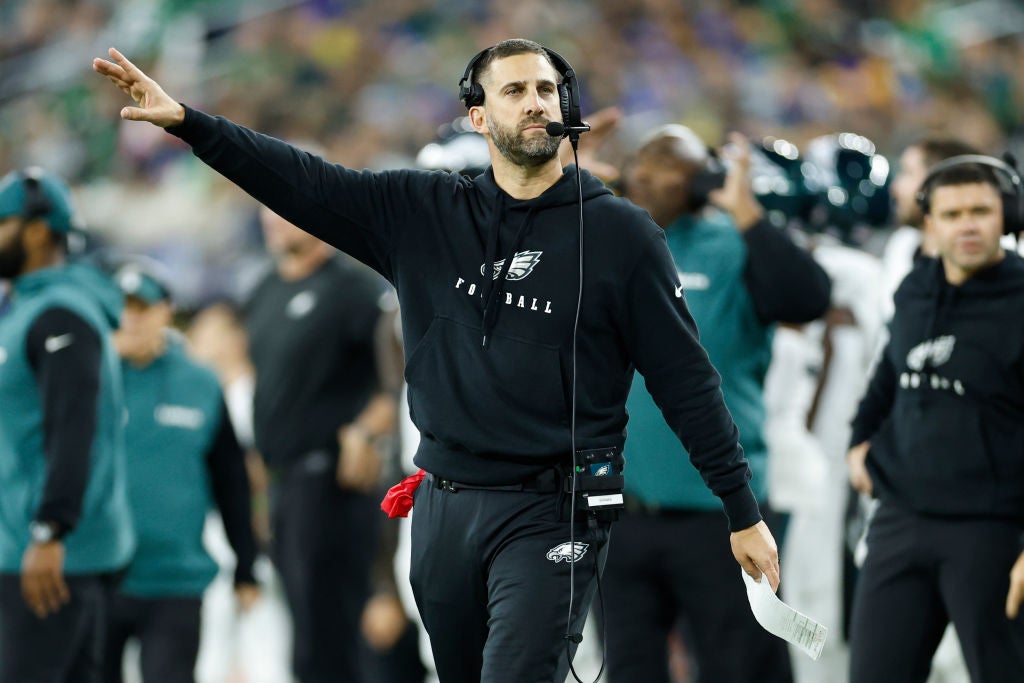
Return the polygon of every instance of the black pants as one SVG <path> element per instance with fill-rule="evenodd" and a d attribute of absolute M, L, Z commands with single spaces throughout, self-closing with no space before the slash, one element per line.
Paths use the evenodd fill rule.
<path fill-rule="evenodd" d="M 662 515 L 628 512 L 619 521 L 610 545 L 604 585 L 605 624 L 609 683 L 669 683 L 667 641 L 670 631 L 681 620 L 686 623 L 686 643 L 697 664 L 699 682 L 708 683 L 791 683 L 792 672 L 786 643 L 763 630 L 752 616 L 739 566 L 731 553 L 727 523 L 719 511 L 692 511 Z"/>
<path fill-rule="evenodd" d="M 112 581 L 109 577 L 97 575 L 65 577 L 71 596 L 70 602 L 55 613 L 41 620 L 29 609 L 22 596 L 19 575 L 3 574 L 0 578 L 0 683 L 99 683 L 101 679 L 103 653 L 105 644 L 107 612 Z"/>
<path fill-rule="evenodd" d="M 868 552 L 855 592 L 850 641 L 851 683 L 915 683 L 927 680 L 932 657 L 950 619 L 954 624 L 973 683 L 1019 683 L 1024 680 L 1024 617 L 1009 621 L 1004 614 L 1011 567 L 1021 551 L 1019 526 L 997 520 L 952 520 L 925 517 L 883 504 L 873 519 L 867 535 Z"/>
<path fill-rule="evenodd" d="M 412 527 L 412 558 L 411 581 L 418 607 L 430 639 L 435 664 L 441 683 L 564 683 L 575 645 L 564 638 L 569 620 L 570 568 L 575 580 L 572 596 L 572 632 L 581 633 L 594 592 L 598 567 L 603 564 L 609 531 L 608 522 L 589 526 L 582 515 L 577 517 L 575 563 L 570 547 L 570 526 L 561 493 L 552 493 L 438 489 L 428 477 L 416 491 Z"/>
<path fill-rule="evenodd" d="M 273 560 L 281 576 L 293 625 L 292 671 L 300 683 L 360 683 L 364 682 L 362 639 L 360 628 L 361 616 L 369 593 L 370 573 L 375 554 L 380 520 L 383 516 L 378 507 L 378 498 L 343 490 L 336 484 L 333 465 L 321 471 L 313 471 L 297 466 L 274 482 L 272 492 Z"/>
<path fill-rule="evenodd" d="M 194 683 L 194 675 L 200 640 L 201 597 L 144 598 L 115 594 L 111 605 L 105 663 L 105 683 L 121 683 L 124 648 L 130 638 L 137 638 L 140 645 L 140 667 L 144 683 Z"/>

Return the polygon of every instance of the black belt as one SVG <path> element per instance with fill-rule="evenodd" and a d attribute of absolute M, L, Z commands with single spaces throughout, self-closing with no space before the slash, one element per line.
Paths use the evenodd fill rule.
<path fill-rule="evenodd" d="M 436 488 L 454 492 L 461 490 L 554 493 L 565 490 L 566 474 L 559 469 L 549 469 L 532 478 L 520 483 L 500 485 L 471 484 L 438 477 L 430 473 L 426 473 L 427 480 Z"/>

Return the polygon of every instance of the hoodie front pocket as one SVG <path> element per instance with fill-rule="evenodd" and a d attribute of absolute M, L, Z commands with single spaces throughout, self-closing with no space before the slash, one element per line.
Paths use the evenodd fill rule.
<path fill-rule="evenodd" d="M 557 347 L 494 334 L 487 349 L 482 348 L 480 328 L 437 316 L 414 351 L 406 369 L 411 414 L 418 428 L 426 435 L 449 445 L 484 454 L 490 453 L 514 457 L 548 455 L 569 450 L 568 414 L 563 387 L 561 363 Z"/>
<path fill-rule="evenodd" d="M 940 403 L 933 399 L 932 403 L 923 405 L 923 414 L 905 420 L 895 429 L 901 450 L 910 467 L 908 474 L 914 497 L 929 501 L 927 509 L 938 509 L 950 513 L 977 511 L 979 505 L 988 505 L 992 498 L 995 482 L 989 442 L 983 431 L 977 410 L 961 401 Z"/>

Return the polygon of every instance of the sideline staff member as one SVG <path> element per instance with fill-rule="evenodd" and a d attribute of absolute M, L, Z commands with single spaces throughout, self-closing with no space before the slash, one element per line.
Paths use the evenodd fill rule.
<path fill-rule="evenodd" d="M 276 140 L 180 105 L 114 49 L 109 52 L 117 63 L 96 59 L 93 67 L 143 106 L 123 109 L 122 117 L 171 128 L 198 156 L 283 217 L 377 269 L 395 285 L 401 304 L 412 415 L 423 436 L 415 461 L 431 475 L 415 494 L 412 582 L 443 683 L 541 680 L 564 681 L 568 667 L 565 634 L 581 632 L 608 532 L 607 522 L 588 528 L 583 513 L 574 531 L 560 515 L 561 474 L 572 466 L 570 449 L 622 448 L 626 420 L 625 401 L 636 366 L 710 488 L 724 501 L 735 557 L 751 575 L 778 584 L 778 552 L 747 483 L 751 475 L 720 391 L 718 376 L 699 343 L 663 233 L 642 210 L 615 196 L 598 180 L 582 170 L 582 187 L 562 167 L 557 154 L 560 140 L 546 133 L 546 124 L 564 120 L 560 101 L 578 101 L 575 77 L 565 60 L 529 40 L 508 40 L 484 51 L 471 62 L 462 94 L 473 127 L 488 140 L 492 167 L 474 180 L 447 173 L 419 171 L 361 172 L 335 165 Z M 586 228 L 582 246 L 577 228 L 581 210 Z"/>
<path fill-rule="evenodd" d="M 270 473 L 271 556 L 280 574 L 287 599 L 293 634 L 292 669 L 301 683 L 360 682 L 367 678 L 361 654 L 360 619 L 371 588 L 371 570 L 381 523 L 376 492 L 382 461 L 375 436 L 391 431 L 396 411 L 394 398 L 381 390 L 375 342 L 384 283 L 376 274 L 262 206 L 260 214 L 266 245 L 274 266 L 257 285 L 245 307 L 245 322 L 256 379 L 253 404 L 256 446 Z"/>
<path fill-rule="evenodd" d="M 877 495 L 881 502 L 867 535 L 868 554 L 857 583 L 851 626 L 851 683 L 912 683 L 927 679 L 932 656 L 950 619 L 954 623 L 972 680 L 988 683 L 1020 681 L 1024 667 L 1024 622 L 1017 616 L 1024 593 L 1024 555 L 1021 544 L 1024 515 L 1024 259 L 1000 247 L 1002 233 L 1021 229 L 1022 192 L 1016 171 L 994 158 L 969 155 L 949 158 L 931 169 L 920 190 L 926 228 L 934 239 L 940 259 L 920 259 L 896 293 L 891 336 L 854 421 L 848 460 L 851 484 L 861 493 Z"/>
<path fill-rule="evenodd" d="M 121 310 L 121 293 L 97 270 L 64 263 L 67 237 L 72 228 L 71 194 L 62 180 L 39 169 L 12 173 L 0 180 L 0 278 L 13 280 L 10 306 L 0 319 L 0 682 L 99 682 L 111 574 L 124 568 L 135 545 L 126 491 L 122 435 L 123 413 L 120 366 L 110 337 Z"/>
<path fill-rule="evenodd" d="M 173 315 L 169 286 L 155 263 L 137 256 L 124 263 L 113 276 L 126 297 L 121 327 L 115 334 L 115 344 L 122 360 L 127 420 L 125 434 L 129 496 L 138 538 L 138 548 L 110 607 L 106 683 L 120 683 L 124 647 L 129 638 L 139 638 L 142 678 L 147 683 L 192 683 L 199 649 L 202 596 L 219 569 L 203 545 L 203 532 L 209 508 L 215 503 L 236 558 L 235 589 L 241 609 L 250 607 L 260 595 L 252 570 L 256 550 L 251 523 L 250 489 L 243 456 L 226 410 L 219 382 L 213 372 L 187 357 L 181 337 L 170 328 Z"/>

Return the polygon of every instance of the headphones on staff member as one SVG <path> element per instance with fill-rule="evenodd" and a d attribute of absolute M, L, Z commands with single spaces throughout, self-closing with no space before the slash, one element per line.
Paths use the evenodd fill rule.
<path fill-rule="evenodd" d="M 1024 230 L 1024 191 L 1014 158 L 1008 152 L 1004 157 L 1006 161 L 991 156 L 972 154 L 954 156 L 937 163 L 929 169 L 916 196 L 917 203 L 924 213 L 928 215 L 930 208 L 930 197 L 933 181 L 942 173 L 951 168 L 967 165 L 976 165 L 983 166 L 991 170 L 1001 196 L 1003 207 L 1003 233 L 1017 235 Z"/>
<path fill-rule="evenodd" d="M 579 88 L 573 67 L 562 56 L 544 46 L 543 49 L 556 69 L 562 77 L 562 81 L 557 84 L 562 119 L 566 132 L 590 128 L 581 120 Z M 484 105 L 485 93 L 474 72 L 476 66 L 493 48 L 493 46 L 478 53 L 470 60 L 459 83 L 459 98 L 467 108 Z"/>
<path fill-rule="evenodd" d="M 24 189 L 25 195 L 24 204 L 21 215 L 22 219 L 27 222 L 40 218 L 45 218 L 53 209 L 53 205 L 42 189 L 38 175 L 31 169 L 19 172 Z"/>
<path fill-rule="evenodd" d="M 689 211 L 695 212 L 706 206 L 709 200 L 711 193 L 723 187 L 728 174 L 728 170 L 716 150 L 708 146 L 707 151 L 707 157 L 689 179 L 687 194 L 687 206 Z"/>

